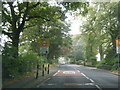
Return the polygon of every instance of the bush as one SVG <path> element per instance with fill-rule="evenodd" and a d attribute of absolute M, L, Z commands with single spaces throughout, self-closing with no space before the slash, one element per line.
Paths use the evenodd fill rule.
<path fill-rule="evenodd" d="M 116 58 L 112 58 L 109 60 L 104 59 L 99 62 L 97 62 L 99 63 L 95 66 L 102 69 L 113 70 L 118 70 L 118 59 Z"/>
<path fill-rule="evenodd" d="M 15 58 L 5 57 L 3 57 L 2 66 L 2 72 L 3 76 L 2 74 L 4 80 L 4 78 L 13 78 L 19 75 L 19 67 L 18 67 L 20 63 L 17 57 L 15 60 Z"/>
<path fill-rule="evenodd" d="M 105 59 L 104 59 L 100 61 L 99 61 L 96 66 L 97 67 L 99 68 L 100 67 L 105 64 Z"/>
<path fill-rule="evenodd" d="M 19 68 L 18 67 L 20 62 L 19 62 L 18 58 L 15 58 L 14 56 L 15 52 L 13 52 L 17 49 L 14 47 L 13 47 L 11 42 L 7 42 L 6 41 L 5 46 L 2 52 L 2 75 L 3 79 L 6 78 L 13 78 L 19 75 L 19 71 L 18 73 Z"/>
<path fill-rule="evenodd" d="M 39 61 L 40 63 L 40 57 L 35 53 L 31 51 L 29 52 L 27 52 L 21 55 L 20 60 L 21 61 L 20 68 L 23 68 L 21 69 L 23 70 L 19 69 L 19 70 L 21 73 L 32 72 L 33 69 L 37 69 L 36 68 L 37 61 L 40 65 Z"/>
<path fill-rule="evenodd" d="M 14 57 L 15 52 L 13 52 L 17 49 L 14 47 L 13 47 L 11 42 L 7 42 L 6 41 L 5 46 L 2 52 L 2 73 L 3 79 L 12 78 L 14 78 L 22 74 L 29 72 L 32 72 L 35 68 L 36 70 L 36 64 L 38 63 L 39 65 L 43 64 L 44 60 L 44 58 L 42 57 L 40 57 L 36 54 L 38 53 L 35 53 L 32 51 L 27 52 L 23 53 L 19 56 L 18 57 Z"/>
<path fill-rule="evenodd" d="M 29 52 L 27 52 L 21 55 L 17 58 L 14 58 L 10 56 L 7 56 L 3 55 L 2 68 L 3 73 L 2 71 L 2 73 L 3 79 L 8 78 L 13 78 L 26 73 L 28 72 L 32 72 L 35 68 L 36 69 L 37 60 L 40 65 L 41 65 L 44 60 L 43 57 L 40 57 L 35 53 L 31 51 Z"/>
<path fill-rule="evenodd" d="M 76 64 L 81 65 L 83 61 L 84 60 L 80 60 L 76 61 Z"/>

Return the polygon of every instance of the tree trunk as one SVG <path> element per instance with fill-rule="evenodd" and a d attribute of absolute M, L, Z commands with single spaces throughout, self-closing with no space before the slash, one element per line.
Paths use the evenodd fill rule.
<path fill-rule="evenodd" d="M 116 53 L 116 40 L 117 34 L 114 34 L 116 33 L 111 31 L 111 36 L 112 48 L 113 52 L 112 50 L 113 54 L 113 57 Z"/>
<path fill-rule="evenodd" d="M 12 43 L 14 50 L 14 56 L 13 57 L 17 58 L 18 56 L 18 50 L 19 42 L 20 30 L 15 29 L 13 32 Z"/>
<path fill-rule="evenodd" d="M 116 53 L 116 37 L 112 37 L 112 41 L 113 49 L 113 53 Z"/>
<path fill-rule="evenodd" d="M 103 58 L 103 54 L 102 47 L 102 43 L 99 47 L 100 58 L 100 62 Z"/>

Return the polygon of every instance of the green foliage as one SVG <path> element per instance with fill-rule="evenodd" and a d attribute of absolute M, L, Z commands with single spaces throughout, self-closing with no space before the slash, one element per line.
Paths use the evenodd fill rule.
<path fill-rule="evenodd" d="M 83 60 L 80 60 L 76 61 L 76 64 L 80 65 L 83 64 Z"/>
<path fill-rule="evenodd" d="M 97 67 L 106 68 L 111 69 L 113 67 L 111 66 L 116 67 L 116 63 L 115 65 L 116 60 L 115 58 L 116 56 L 115 41 L 117 37 L 119 37 L 120 30 L 117 27 L 117 22 L 119 22 L 119 20 L 117 19 L 119 12 L 118 14 L 118 9 L 119 3 L 117 2 L 110 2 L 112 3 L 106 2 L 99 2 L 95 3 L 92 3 L 95 5 L 93 6 L 88 7 L 88 11 L 85 23 L 84 24 L 82 27 L 82 39 L 84 42 L 84 52 L 85 58 L 86 58 L 88 62 L 94 62 L 95 60 L 96 58 L 95 58 L 98 53 L 100 54 L 100 60 L 102 60 L 97 65 Z M 106 56 L 104 60 L 104 55 Z M 92 14 L 95 13 L 94 15 Z M 94 61 L 90 61 L 93 60 L 94 60 Z"/>
<path fill-rule="evenodd" d="M 21 51 L 27 50 L 25 51 L 31 50 L 39 54 L 40 51 L 39 50 L 40 46 L 39 48 L 39 40 L 44 39 L 45 39 L 49 40 L 50 44 L 49 48 L 49 52 L 53 52 L 51 53 L 49 53 L 47 57 L 50 59 L 53 59 L 54 56 L 56 58 L 63 54 L 67 52 L 69 52 L 70 47 L 71 43 L 71 39 L 68 33 L 69 29 L 68 26 L 63 20 L 59 19 L 54 21 L 54 25 L 53 22 L 46 22 L 42 23 L 33 19 L 32 21 L 28 21 L 30 22 L 28 23 L 32 25 L 32 27 L 30 27 L 24 30 L 21 36 L 20 43 L 21 43 L 20 46 L 20 53 L 22 53 Z M 61 11 L 58 9 L 54 10 L 59 13 L 58 11 Z M 35 26 L 34 24 L 35 22 Z M 37 22 L 37 26 L 36 24 Z"/>
<path fill-rule="evenodd" d="M 53 64 L 57 64 L 58 63 L 58 59 L 48 59 L 48 63 Z"/>
<path fill-rule="evenodd" d="M 92 65 L 96 65 L 97 61 L 96 58 L 92 57 L 94 58 L 92 58 L 87 62 L 91 62 Z"/>
<path fill-rule="evenodd" d="M 88 12 L 87 6 L 88 7 L 89 6 L 89 2 L 83 2 L 85 3 L 81 2 L 62 2 L 62 4 L 66 9 L 68 11 L 75 11 L 79 10 L 79 14 L 83 15 L 83 16 L 87 14 Z"/>
<path fill-rule="evenodd" d="M 65 14 L 66 11 L 72 10 L 77 10 L 77 8 L 81 9 L 79 8 L 85 9 L 80 13 L 85 12 L 82 14 L 85 14 L 87 12 L 86 5 L 89 5 L 86 3 L 84 4 L 80 2 L 70 3 L 69 4 L 67 7 L 65 5 L 66 10 L 62 10 L 60 6 L 52 6 L 48 4 L 50 3 L 44 2 L 15 2 L 7 2 L 7 1 L 2 3 L 2 21 L 3 27 L 7 28 L 3 30 L 3 34 L 7 35 L 11 41 L 11 43 L 6 42 L 3 52 L 3 77 L 6 78 L 12 78 L 16 77 L 20 74 L 23 74 L 28 72 L 32 72 L 32 70 L 36 69 L 37 62 L 41 67 L 46 58 L 50 61 L 46 61 L 52 63 L 57 63 L 58 62 L 57 58 L 61 55 L 68 53 L 69 53 L 70 49 L 71 41 L 72 43 L 69 33 L 68 35 L 69 29 L 69 25 L 64 21 L 66 17 Z M 38 41 L 43 38 L 46 38 L 50 40 L 50 52 L 47 57 L 41 57 L 38 56 L 39 52 L 39 46 Z M 19 51 L 19 55 L 18 53 Z"/>
<path fill-rule="evenodd" d="M 20 71 L 21 73 L 32 72 L 33 69 L 35 69 L 35 67 L 37 63 L 37 62 L 39 59 L 36 53 L 35 53 L 31 51 L 29 52 L 27 52 L 22 55 L 21 55 L 20 59 L 21 63 L 20 66 L 22 69 Z"/>
<path fill-rule="evenodd" d="M 44 59 L 43 58 L 38 56 L 37 54 L 32 51 L 27 52 L 23 53 L 17 58 L 12 57 L 11 53 L 12 55 L 14 51 L 13 52 L 14 48 L 10 46 L 12 45 L 11 44 L 7 42 L 5 45 L 3 52 L 2 59 L 3 59 L 2 62 L 3 79 L 8 78 L 14 78 L 22 74 L 24 74 L 28 72 L 31 72 L 36 69 L 36 64 L 39 63 L 41 65 L 44 61 Z"/>
<path fill-rule="evenodd" d="M 98 62 L 96 66 L 96 67 L 110 70 L 118 70 L 118 58 L 117 57 L 113 57 L 115 58 L 111 58 L 110 60 L 103 59 L 103 60 Z"/>
<path fill-rule="evenodd" d="M 72 45 L 73 43 L 72 48 L 71 57 L 72 57 L 76 60 L 80 60 L 84 59 L 84 52 L 83 41 L 80 36 L 81 35 L 74 35 L 72 39 L 73 40 Z"/>
<path fill-rule="evenodd" d="M 3 74 L 3 78 L 6 77 L 10 78 L 14 78 L 15 76 L 19 74 L 18 71 L 19 68 L 18 67 L 19 63 L 18 58 L 14 58 L 13 55 L 14 57 L 14 51 L 16 48 L 12 46 L 11 42 L 6 42 L 5 45 L 4 49 L 3 47 L 2 56 L 2 69 L 3 73 L 1 74 Z"/>
<path fill-rule="evenodd" d="M 99 61 L 96 66 L 96 67 L 100 67 L 105 64 L 105 59 L 104 59 L 100 61 Z"/>
<path fill-rule="evenodd" d="M 13 78 L 19 75 L 19 72 L 18 72 L 20 68 L 18 67 L 20 63 L 21 62 L 17 59 L 12 59 L 8 57 L 3 57 L 2 65 L 2 69 L 3 73 L 2 71 L 3 76 L 3 80 L 5 78 Z"/>

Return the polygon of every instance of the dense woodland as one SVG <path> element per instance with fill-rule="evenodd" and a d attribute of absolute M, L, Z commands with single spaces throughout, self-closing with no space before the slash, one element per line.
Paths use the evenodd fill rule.
<path fill-rule="evenodd" d="M 33 73 L 36 68 L 36 67 L 39 63 L 39 69 L 44 63 L 55 64 L 53 63 L 58 63 L 58 58 L 61 56 L 66 57 L 71 59 L 71 63 L 83 64 L 81 63 L 83 63 L 87 65 L 93 65 L 99 67 L 104 67 L 107 69 L 114 70 L 118 70 L 118 60 L 117 56 L 116 51 L 115 41 L 117 37 L 120 37 L 120 33 L 119 22 L 120 18 L 119 17 L 120 13 L 118 9 L 120 8 L 120 3 L 118 2 L 93 3 L 92 7 L 88 2 L 82 3 L 84 2 L 56 2 L 56 4 L 52 4 L 48 2 L 18 2 L 14 1 L 16 2 L 2 2 L 2 24 L 3 28 L 2 33 L 3 35 L 7 36 L 8 40 L 4 45 L 3 47 L 2 54 L 2 63 L 3 79 L 10 78 L 14 78 L 21 75 L 25 74 L 29 72 Z M 82 26 L 80 29 L 81 34 L 80 34 L 73 36 L 69 34 L 70 28 L 69 28 L 71 24 L 66 22 L 65 19 L 67 18 L 66 13 L 69 13 L 68 12 L 72 14 L 73 12 L 77 14 L 73 17 L 82 17 L 86 18 L 86 21 L 84 21 Z M 39 53 L 39 40 L 40 40 L 43 39 L 49 40 L 50 44 L 49 48 L 49 52 L 47 55 L 41 56 Z M 99 52 L 101 62 L 97 62 L 97 60 L 96 56 Z M 78 11 L 80 12 L 75 12 Z"/>

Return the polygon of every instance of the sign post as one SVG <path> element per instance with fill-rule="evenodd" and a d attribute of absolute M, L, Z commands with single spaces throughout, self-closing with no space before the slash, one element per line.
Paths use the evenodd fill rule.
<path fill-rule="evenodd" d="M 39 41 L 40 51 L 40 55 L 47 55 L 49 52 L 49 41 L 47 40 L 41 40 Z M 43 63 L 42 76 L 44 76 L 44 65 Z M 49 73 L 49 63 L 48 65 L 48 75 Z M 47 57 L 46 56 L 46 58 L 47 58 Z"/>
<path fill-rule="evenodd" d="M 40 47 L 40 54 L 43 55 L 50 53 L 49 52 L 49 41 L 47 40 L 41 40 L 39 45 Z"/>
<path fill-rule="evenodd" d="M 118 64 L 119 68 L 120 66 L 120 39 L 116 40 L 116 52 L 118 55 L 118 61 L 119 59 Z"/>

